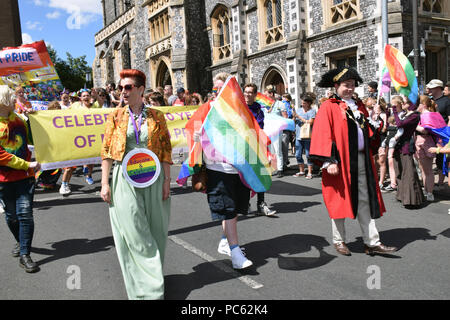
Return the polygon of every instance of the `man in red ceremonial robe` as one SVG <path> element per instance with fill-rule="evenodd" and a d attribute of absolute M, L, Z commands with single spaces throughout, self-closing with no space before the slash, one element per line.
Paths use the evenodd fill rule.
<path fill-rule="evenodd" d="M 355 69 L 345 67 L 328 71 L 322 78 L 318 85 L 322 87 L 335 87 L 336 95 L 325 101 L 320 107 L 315 120 L 312 133 L 310 152 L 311 159 L 322 166 L 322 189 L 325 204 L 332 222 L 333 244 L 338 253 L 349 256 L 351 254 L 345 243 L 345 229 L 344 224 L 345 218 L 358 219 L 363 235 L 365 253 L 372 255 L 378 253 L 382 254 L 395 252 L 398 248 L 385 246 L 381 243 L 374 219 L 380 218 L 386 210 L 383 201 L 377 181 L 377 175 L 373 158 L 373 152 L 378 149 L 379 137 L 376 127 L 369 123 L 368 114 L 363 103 L 352 99 L 353 92 L 358 83 L 363 81 Z"/>

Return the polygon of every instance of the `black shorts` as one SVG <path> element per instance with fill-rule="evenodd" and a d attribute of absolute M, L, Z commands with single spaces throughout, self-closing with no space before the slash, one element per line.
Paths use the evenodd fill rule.
<path fill-rule="evenodd" d="M 228 174 L 221 172 L 207 169 L 207 190 L 206 190 L 208 202 L 213 220 L 227 220 L 235 218 L 239 214 L 247 214 L 250 197 L 250 189 L 248 188 L 242 183 L 238 174 Z"/>

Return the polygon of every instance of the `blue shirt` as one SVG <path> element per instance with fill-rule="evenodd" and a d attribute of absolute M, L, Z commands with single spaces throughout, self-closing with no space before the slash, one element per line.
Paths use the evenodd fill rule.
<path fill-rule="evenodd" d="M 254 116 L 258 123 L 262 130 L 263 128 L 264 130 L 264 113 L 261 109 L 261 105 L 259 103 L 255 102 L 252 105 L 248 106 L 250 110 Z"/>
<path fill-rule="evenodd" d="M 303 107 L 300 107 L 296 109 L 297 116 L 298 115 L 307 120 L 314 119 L 316 115 L 316 113 L 315 109 L 311 109 L 307 112 L 304 111 Z M 300 137 L 300 129 L 303 124 L 304 123 L 299 120 L 301 119 L 295 119 L 296 126 L 295 130 L 296 134 L 296 139 L 298 140 L 302 140 Z"/>

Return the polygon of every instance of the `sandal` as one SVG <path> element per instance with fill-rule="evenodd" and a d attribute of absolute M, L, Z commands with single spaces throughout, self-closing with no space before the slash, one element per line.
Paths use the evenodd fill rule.
<path fill-rule="evenodd" d="M 312 175 L 310 174 L 309 173 L 306 177 L 306 179 L 312 179 Z"/>
<path fill-rule="evenodd" d="M 298 172 L 296 173 L 292 176 L 298 177 L 302 176 L 306 173 L 302 172 Z"/>

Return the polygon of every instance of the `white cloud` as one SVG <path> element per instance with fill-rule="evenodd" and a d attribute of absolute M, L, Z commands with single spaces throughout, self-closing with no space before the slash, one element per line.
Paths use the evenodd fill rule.
<path fill-rule="evenodd" d="M 103 13 L 102 5 L 100 0 L 33 0 L 33 3 L 38 6 L 46 6 L 54 9 L 61 10 L 65 13 L 69 15 L 66 21 L 66 25 L 68 29 L 79 29 L 98 19 Z M 60 11 L 54 11 L 53 13 L 49 13 L 45 16 L 50 19 L 56 19 L 61 15 L 56 13 Z"/>
<path fill-rule="evenodd" d="M 51 13 L 47 13 L 46 16 L 49 19 L 58 19 L 61 15 L 62 14 L 58 11 L 55 11 Z"/>
<path fill-rule="evenodd" d="M 45 4 L 44 1 L 40 0 L 33 0 L 33 3 L 37 6 L 43 6 Z"/>
<path fill-rule="evenodd" d="M 37 30 L 42 31 L 43 28 L 41 22 L 37 21 L 26 21 L 25 25 L 27 29 L 32 30 Z"/>
<path fill-rule="evenodd" d="M 53 8 L 62 9 L 68 13 L 72 13 L 78 11 L 85 13 L 97 14 L 101 15 L 103 12 L 102 8 L 101 1 L 85 0 L 69 0 L 71 1 L 63 0 L 50 0 L 48 6 Z"/>
<path fill-rule="evenodd" d="M 22 43 L 24 44 L 28 44 L 34 42 L 31 36 L 27 33 L 22 33 Z"/>
<path fill-rule="evenodd" d="M 100 1 L 84 0 L 71 0 L 70 2 L 66 0 L 50 0 L 48 6 L 56 9 L 60 9 L 66 12 L 69 16 L 66 21 L 66 25 L 68 29 L 80 29 L 84 26 L 89 24 L 97 19 L 99 15 L 102 15 L 103 11 Z"/>

